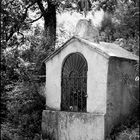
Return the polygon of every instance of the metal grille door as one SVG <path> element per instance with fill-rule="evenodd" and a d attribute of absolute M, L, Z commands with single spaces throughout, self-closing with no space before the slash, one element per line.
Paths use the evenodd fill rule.
<path fill-rule="evenodd" d="M 61 84 L 62 88 L 61 105 L 61 110 L 66 111 L 71 111 L 86 112 L 87 92 L 87 63 L 85 59 L 82 54 L 76 53 L 72 53 L 74 54 L 70 54 L 66 59 L 63 65 L 62 72 L 62 82 Z"/>

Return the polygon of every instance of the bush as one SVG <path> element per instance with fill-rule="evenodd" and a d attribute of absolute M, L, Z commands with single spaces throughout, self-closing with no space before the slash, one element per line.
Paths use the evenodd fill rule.
<path fill-rule="evenodd" d="M 4 140 L 23 140 L 21 139 L 27 140 L 31 140 L 33 139 L 35 134 L 38 133 L 40 134 L 41 132 L 42 111 L 43 110 L 45 109 L 45 99 L 41 94 L 40 96 L 39 91 L 38 84 L 33 82 L 27 83 L 27 81 L 25 85 L 25 83 L 19 83 L 13 88 L 14 89 L 6 94 L 8 94 L 7 107 L 8 111 L 6 123 L 3 123 L 2 126 L 2 130 L 1 139 Z"/>

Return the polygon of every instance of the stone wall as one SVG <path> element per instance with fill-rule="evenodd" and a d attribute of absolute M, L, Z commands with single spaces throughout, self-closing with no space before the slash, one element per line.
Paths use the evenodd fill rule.
<path fill-rule="evenodd" d="M 42 134 L 43 140 L 84 140 L 104 140 L 104 115 L 102 114 L 84 113 L 71 112 L 57 111 L 45 110 L 43 111 L 42 128 Z"/>

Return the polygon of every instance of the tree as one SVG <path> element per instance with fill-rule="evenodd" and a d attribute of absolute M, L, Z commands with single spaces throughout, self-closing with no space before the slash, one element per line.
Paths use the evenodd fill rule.
<path fill-rule="evenodd" d="M 2 17 L 1 25 L 2 27 L 2 38 L 3 42 L 8 42 L 13 36 L 16 32 L 19 34 L 23 35 L 22 31 L 29 28 L 32 23 L 38 20 L 43 17 L 44 21 L 44 25 L 46 40 L 46 50 L 48 50 L 50 48 L 54 48 L 55 44 L 56 36 L 56 10 L 61 11 L 61 9 L 75 9 L 74 4 L 79 6 L 76 6 L 79 11 L 84 11 L 85 12 L 90 9 L 91 5 L 91 4 L 90 0 L 81 0 L 77 2 L 76 0 L 57 0 L 59 1 L 51 0 L 23 0 L 21 1 L 15 0 L 6 1 L 8 0 L 3 0 L 2 3 L 1 9 Z M 36 12 L 37 18 L 33 20 L 34 19 L 31 19 L 29 15 L 29 11 Z"/>
<path fill-rule="evenodd" d="M 120 46 L 124 48 L 138 55 L 139 55 L 139 14 L 139 1 L 137 0 L 123 0 L 125 1 L 119 0 L 115 0 L 111 1 L 104 0 L 100 2 L 96 6 L 98 11 L 99 8 L 102 8 L 104 11 L 104 16 L 102 21 L 100 30 L 100 34 L 104 33 L 104 37 L 102 39 L 103 41 L 119 43 Z"/>
<path fill-rule="evenodd" d="M 118 5 L 117 9 L 114 14 L 118 23 L 115 25 L 116 31 L 114 35 L 114 38 L 120 40 L 123 45 L 121 46 L 123 47 L 129 51 L 130 51 L 136 54 L 137 55 L 139 55 L 139 23 L 139 1 L 137 0 L 133 0 L 129 1 L 125 1 L 121 3 L 118 3 Z M 123 44 L 122 42 L 123 40 Z"/>

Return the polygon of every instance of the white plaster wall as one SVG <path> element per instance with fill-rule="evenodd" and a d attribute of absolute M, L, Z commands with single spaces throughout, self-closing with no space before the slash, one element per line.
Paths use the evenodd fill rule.
<path fill-rule="evenodd" d="M 87 81 L 87 95 L 88 93 L 87 102 L 87 112 L 105 113 L 106 111 L 106 101 L 107 81 L 108 61 L 106 58 L 90 49 L 84 44 L 76 40 L 75 40 L 70 44 L 54 57 L 48 61 L 46 63 L 46 105 L 51 108 L 58 110 L 60 110 L 61 98 L 61 73 L 63 61 L 68 54 L 76 52 L 80 52 L 86 59 L 88 64 Z"/>

